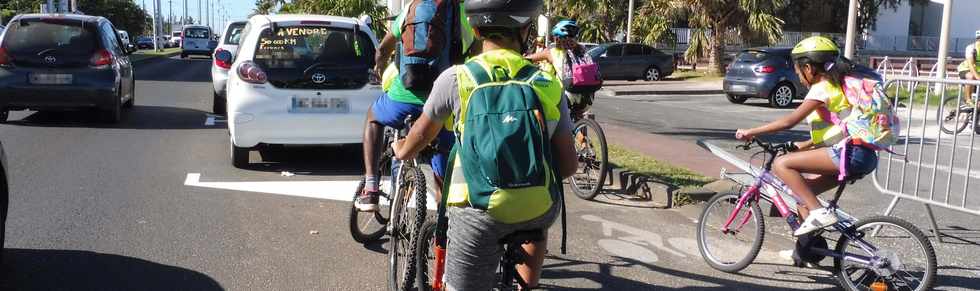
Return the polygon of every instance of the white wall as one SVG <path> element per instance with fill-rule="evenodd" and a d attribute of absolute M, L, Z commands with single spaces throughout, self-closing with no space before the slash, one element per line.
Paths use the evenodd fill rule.
<path fill-rule="evenodd" d="M 889 9 L 881 9 L 878 16 L 875 30 L 871 31 L 871 34 L 886 35 L 895 35 L 906 36 L 909 32 L 909 23 L 911 7 L 906 0 L 895 10 Z"/>
<path fill-rule="evenodd" d="M 950 27 L 951 31 L 950 38 L 974 38 L 975 31 L 980 30 L 980 1 L 974 0 L 952 0 L 953 3 Z"/>

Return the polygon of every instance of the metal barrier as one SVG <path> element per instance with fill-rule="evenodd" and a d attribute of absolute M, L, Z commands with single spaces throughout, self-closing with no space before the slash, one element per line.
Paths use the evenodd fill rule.
<path fill-rule="evenodd" d="M 980 191 L 971 197 L 969 189 L 980 186 L 980 169 L 975 169 L 980 162 L 974 162 L 974 153 L 979 152 L 976 123 L 979 111 L 964 102 L 965 86 L 973 84 L 975 93 L 980 87 L 980 81 L 926 78 L 892 75 L 888 79 L 885 88 L 896 107 L 896 111 L 902 120 L 900 139 L 891 149 L 895 154 L 882 151 L 878 169 L 874 175 L 873 183 L 881 193 L 895 196 L 883 214 L 890 215 L 900 199 L 923 203 L 937 238 L 943 242 L 931 206 L 939 207 L 980 216 Z M 948 123 L 944 132 L 943 121 L 953 121 Z"/>

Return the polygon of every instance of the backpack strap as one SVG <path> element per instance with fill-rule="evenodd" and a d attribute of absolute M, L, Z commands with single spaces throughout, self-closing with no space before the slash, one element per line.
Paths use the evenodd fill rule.
<path fill-rule="evenodd" d="M 471 61 L 464 64 L 466 68 L 476 85 L 484 84 L 492 81 L 491 77 L 487 72 L 485 68 L 476 61 Z"/>
<path fill-rule="evenodd" d="M 524 67 L 519 70 L 515 76 L 514 80 L 524 81 L 528 81 L 538 73 L 540 69 L 536 66 L 530 65 L 525 65 Z"/>

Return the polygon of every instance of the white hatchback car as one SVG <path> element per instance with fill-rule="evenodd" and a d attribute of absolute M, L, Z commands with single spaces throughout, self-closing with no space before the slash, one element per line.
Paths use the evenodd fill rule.
<path fill-rule="evenodd" d="M 246 21 L 238 21 L 229 23 L 226 27 L 214 52 L 213 61 L 211 72 L 213 89 L 213 107 L 212 112 L 216 114 L 226 114 L 226 86 L 228 77 L 228 73 L 238 49 L 238 46 L 242 36 L 242 32 L 246 24 Z"/>
<path fill-rule="evenodd" d="M 232 164 L 237 167 L 248 166 L 250 150 L 260 145 L 274 144 L 297 145 L 325 145 L 358 144 L 362 142 L 363 123 L 369 106 L 382 92 L 380 85 L 371 78 L 377 39 L 365 21 L 352 18 L 312 15 L 258 15 L 250 18 L 244 30 L 238 53 L 231 67 L 227 85 L 228 121 Z"/>

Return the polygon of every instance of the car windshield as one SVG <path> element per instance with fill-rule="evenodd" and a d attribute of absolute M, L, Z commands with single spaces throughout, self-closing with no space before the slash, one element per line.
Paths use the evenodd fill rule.
<path fill-rule="evenodd" d="M 184 36 L 187 38 L 209 38 L 210 32 L 207 28 L 189 28 L 185 30 Z"/>
<path fill-rule="evenodd" d="M 764 60 L 769 57 L 769 53 L 763 51 L 753 50 L 748 50 L 740 53 L 737 58 L 737 61 L 742 62 L 756 62 Z"/>
<path fill-rule="evenodd" d="M 89 55 L 97 48 L 97 40 L 91 28 L 85 26 L 82 21 L 63 19 L 25 19 L 11 23 L 2 45 L 10 52 L 16 54 L 30 54 L 34 55 L 50 51 L 65 55 Z"/>
<path fill-rule="evenodd" d="M 227 44 L 235 45 L 239 44 L 240 40 L 242 36 L 241 33 L 244 29 L 245 23 L 241 23 L 239 24 L 234 24 L 230 26 L 224 39 L 224 43 Z"/>
<path fill-rule="evenodd" d="M 148 37 L 141 37 L 137 40 L 144 42 L 148 42 L 152 41 L 152 39 Z"/>

